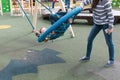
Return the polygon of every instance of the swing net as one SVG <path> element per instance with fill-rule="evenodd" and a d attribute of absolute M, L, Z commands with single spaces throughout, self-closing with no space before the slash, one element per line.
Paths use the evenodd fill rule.
<path fill-rule="evenodd" d="M 57 27 L 49 34 L 47 35 L 50 40 L 56 39 L 57 38 L 63 35 L 69 26 L 70 24 L 68 20 L 62 23 L 62 24 Z M 51 23 L 52 24 L 53 24 L 66 14 L 66 12 L 58 12 L 55 14 L 50 14 L 49 19 Z M 55 34 L 51 34 L 53 31 L 54 33 Z"/>
<path fill-rule="evenodd" d="M 48 8 L 43 4 L 39 1 L 37 0 L 36 1 L 46 8 L 46 9 L 50 11 L 51 14 L 50 14 L 49 18 L 51 22 L 52 25 L 43 33 L 39 36 L 38 37 L 38 42 L 43 42 L 46 37 L 50 40 L 53 40 L 63 35 L 68 28 L 70 24 L 68 20 L 73 16 L 79 14 L 77 13 L 81 12 L 81 8 L 77 7 L 79 8 L 74 9 L 70 12 L 69 13 L 65 12 L 58 12 L 54 14 L 52 12 L 50 9 L 51 8 Z M 19 5 L 21 8 L 26 17 L 32 28 L 34 31 L 35 28 L 32 23 L 28 16 L 27 15 L 19 1 L 20 0 L 17 0 Z M 54 34 L 51 34 L 51 32 L 54 32 Z"/>

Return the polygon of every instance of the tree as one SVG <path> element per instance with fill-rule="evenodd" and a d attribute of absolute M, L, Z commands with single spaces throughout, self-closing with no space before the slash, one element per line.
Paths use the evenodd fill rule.
<path fill-rule="evenodd" d="M 112 0 L 112 6 L 115 7 L 120 8 L 120 0 Z"/>

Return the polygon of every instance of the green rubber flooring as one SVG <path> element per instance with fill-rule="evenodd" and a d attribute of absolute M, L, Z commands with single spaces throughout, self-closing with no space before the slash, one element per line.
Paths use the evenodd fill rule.
<path fill-rule="evenodd" d="M 70 38 L 69 30 L 65 32 L 64 36 L 60 37 L 53 41 L 50 41 L 46 43 L 41 43 L 37 42 L 37 38 L 32 32 L 32 28 L 29 24 L 25 17 L 20 17 L 10 16 L 9 14 L 5 14 L 2 16 L 0 16 L 0 26 L 3 25 L 9 25 L 12 27 L 10 28 L 4 29 L 0 29 L 0 80 L 118 80 L 120 79 L 119 75 L 120 69 L 118 66 L 120 65 L 120 36 L 120 23 L 116 24 L 114 28 L 113 36 L 113 40 L 115 47 L 115 66 L 110 68 L 103 68 L 104 64 L 108 61 L 108 52 L 103 33 L 102 31 L 100 32 L 94 41 L 92 53 L 90 62 L 85 63 L 81 63 L 79 62 L 79 58 L 83 57 L 85 54 L 86 50 L 87 38 L 89 33 L 92 26 L 93 25 L 87 25 L 87 22 L 84 20 L 74 20 L 78 23 L 76 24 L 72 24 L 73 29 L 75 34 L 75 38 Z M 44 20 L 38 15 L 37 27 L 38 31 L 40 27 L 48 27 L 50 26 L 50 22 L 48 20 Z M 32 20 L 32 16 L 30 19 Z"/>

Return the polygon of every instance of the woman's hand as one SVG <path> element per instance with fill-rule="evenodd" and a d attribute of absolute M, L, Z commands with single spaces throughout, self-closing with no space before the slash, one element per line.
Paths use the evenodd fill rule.
<path fill-rule="evenodd" d="M 110 28 L 106 29 L 106 33 L 109 34 L 113 32 L 113 28 L 108 29 Z"/>

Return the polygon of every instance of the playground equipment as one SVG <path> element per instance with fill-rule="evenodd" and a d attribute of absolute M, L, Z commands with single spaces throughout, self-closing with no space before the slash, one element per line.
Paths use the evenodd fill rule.
<path fill-rule="evenodd" d="M 78 7 L 74 9 L 68 13 L 66 15 L 62 17 L 56 22 L 52 25 L 42 34 L 41 35 L 38 39 L 38 42 L 42 42 L 47 36 L 48 35 L 54 30 L 57 28 L 63 23 L 69 19 L 73 16 L 76 15 L 81 12 L 82 9 L 79 7 Z"/>
<path fill-rule="evenodd" d="M 3 13 L 6 12 L 10 12 L 10 1 L 8 0 L 1 0 L 2 4 L 2 9 Z"/>
<path fill-rule="evenodd" d="M 2 8 L 1 0 L 0 1 L 0 15 L 3 15 Z"/>
<path fill-rule="evenodd" d="M 11 10 L 11 16 L 22 16 L 20 15 L 24 16 L 24 15 L 20 7 L 19 6 L 17 1 L 15 0 L 10 0 Z M 30 0 L 20 0 L 20 2 L 25 11 L 29 14 L 32 13 L 32 7 L 33 9 L 32 5 L 33 7 L 32 2 L 34 1 Z"/>
<path fill-rule="evenodd" d="M 38 1 L 34 3 L 37 3 L 35 5 L 36 7 L 34 11 L 36 11 L 34 13 L 35 15 L 33 17 L 33 24 L 36 28 L 37 19 L 37 15 L 38 9 L 37 11 L 38 8 L 37 7 L 39 6 L 37 2 L 41 3 L 39 2 L 41 1 L 35 0 Z M 59 4 L 61 7 L 62 11 L 66 12 L 65 5 L 63 1 L 61 0 L 59 0 Z M 68 29 L 71 35 L 71 37 L 75 37 L 73 30 L 71 26 L 71 24 Z M 42 6 L 46 7 L 47 10 L 45 11 L 49 12 L 49 14 L 53 13 L 51 12 L 56 13 L 56 11 L 52 12 L 54 11 L 51 9 L 47 9 L 47 7 L 42 4 Z M 41 4 L 40 3 L 40 5 L 41 5 Z M 50 12 L 50 10 L 51 10 L 51 11 Z"/>
<path fill-rule="evenodd" d="M 61 9 L 64 11 L 66 10 L 64 5 L 65 5 L 65 2 L 63 2 L 63 0 L 62 1 L 61 0 L 57 0 L 57 2 L 55 4 L 57 4 L 58 3 L 58 6 L 56 6 L 50 10 L 52 10 L 52 12 L 55 12 L 55 13 L 58 12 Z M 48 19 L 50 12 L 48 10 L 45 10 L 42 12 L 42 17 L 43 17 L 43 19 Z M 73 3 L 73 0 L 70 0 L 70 7 L 75 7 L 75 4 Z M 63 7 L 64 6 L 64 7 Z M 64 9 L 63 8 L 64 8 Z"/>
<path fill-rule="evenodd" d="M 75 15 L 75 19 L 82 19 L 87 20 L 88 24 L 93 24 L 93 15 L 94 14 L 90 13 L 90 11 L 86 12 L 83 12 L 79 13 L 76 17 Z M 117 24 L 120 20 L 120 11 L 118 10 L 113 10 L 114 20 L 114 24 Z M 72 22 L 75 23 L 75 21 Z"/>
<path fill-rule="evenodd" d="M 3 13 L 8 12 L 10 12 L 10 1 L 8 0 L 0 0 L 0 14 L 3 15 Z"/>
<path fill-rule="evenodd" d="M 62 11 L 66 12 L 65 5 L 64 2 L 62 0 L 59 0 L 59 2 L 61 4 L 62 7 Z M 68 29 L 72 37 L 75 37 L 75 35 L 72 28 L 71 24 Z M 71 3 L 73 2 L 73 0 L 71 0 L 72 2 Z M 80 12 L 82 12 L 80 11 Z M 73 17 L 71 16 L 71 17 Z M 72 5 L 72 4 L 71 4 Z M 77 14 L 78 14 L 78 13 Z"/>
<path fill-rule="evenodd" d="M 18 4 L 16 0 L 10 0 L 11 10 L 11 16 L 21 16 L 22 14 L 22 12 L 18 5 Z"/>

